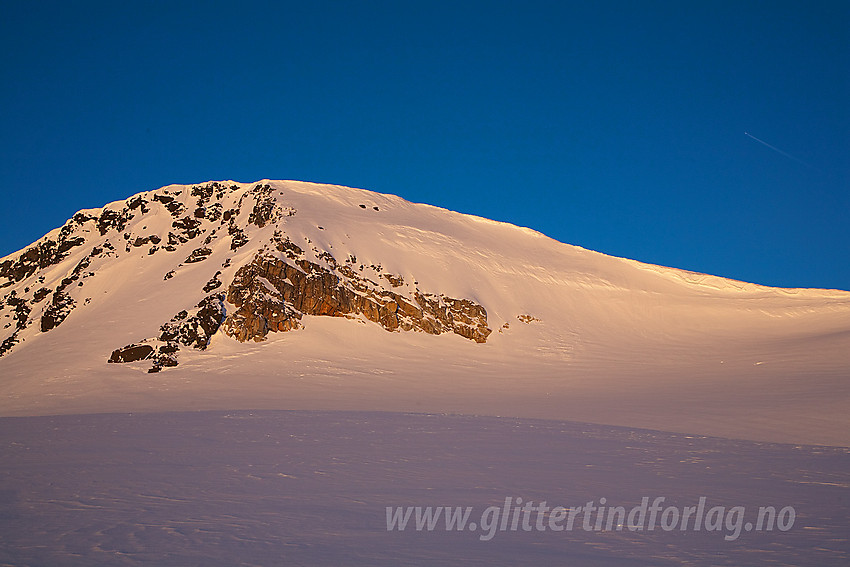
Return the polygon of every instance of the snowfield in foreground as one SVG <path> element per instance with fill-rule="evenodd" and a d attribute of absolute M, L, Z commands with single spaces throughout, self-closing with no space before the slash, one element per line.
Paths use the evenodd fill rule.
<path fill-rule="evenodd" d="M 566 422 L 466 416 L 348 412 L 239 411 L 0 418 L 0 565 L 93 565 L 212 566 L 255 565 L 356 566 L 457 565 L 630 566 L 845 566 L 850 560 L 847 507 L 850 455 L 846 449 L 735 441 Z M 663 529 L 673 521 L 659 512 L 652 531 L 647 517 L 640 532 L 617 527 L 595 530 L 596 511 L 586 531 L 580 515 L 570 531 L 537 528 L 537 513 L 532 514 L 527 532 L 521 520 L 485 541 L 478 522 L 487 507 L 503 508 L 506 498 L 569 508 L 601 503 L 633 509 L 646 497 L 652 503 L 660 496 L 662 507 L 692 508 L 705 496 L 706 508 L 722 507 L 722 524 L 706 518 L 700 530 Z M 387 529 L 386 507 L 472 507 L 465 529 L 447 531 L 443 521 L 417 532 L 413 518 L 403 531 Z M 794 508 L 796 515 L 788 530 L 745 530 L 746 522 L 756 523 L 759 507 Z M 743 506 L 740 518 L 732 509 Z"/>

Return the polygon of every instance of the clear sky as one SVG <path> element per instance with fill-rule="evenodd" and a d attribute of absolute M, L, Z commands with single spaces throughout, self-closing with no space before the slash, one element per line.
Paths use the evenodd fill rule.
<path fill-rule="evenodd" d="M 619 256 L 770 285 L 850 289 L 850 1 L 575 2 L 501 1 L 213 2 L 32 2 L 0 1 L 0 196 L 0 256 L 21 248 L 61 224 L 75 212 L 172 183 L 194 183 L 214 179 L 296 179 L 361 187 L 533 228 L 561 241 Z"/>

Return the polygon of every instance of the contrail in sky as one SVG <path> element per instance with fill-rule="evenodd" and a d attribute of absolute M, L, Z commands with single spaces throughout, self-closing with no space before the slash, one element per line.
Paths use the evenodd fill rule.
<path fill-rule="evenodd" d="M 743 134 L 780 154 L 795 161 L 808 167 L 813 168 L 813 166 L 801 160 L 758 138 L 746 132 Z"/>

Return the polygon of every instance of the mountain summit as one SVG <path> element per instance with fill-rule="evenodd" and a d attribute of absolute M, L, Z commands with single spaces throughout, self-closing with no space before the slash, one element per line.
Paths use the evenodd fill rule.
<path fill-rule="evenodd" d="M 34 244 L 0 260 L 0 414 L 238 407 L 304 407 L 469 412 L 585 420 L 695 432 L 831 442 L 846 438 L 846 405 L 850 372 L 850 292 L 772 288 L 612 257 L 557 242 L 532 230 L 358 189 L 300 182 L 264 180 L 256 183 L 214 182 L 168 186 L 77 214 Z M 767 433 L 781 421 L 792 424 L 787 434 Z"/>
<path fill-rule="evenodd" d="M 421 290 L 413 275 L 392 274 L 377 263 L 364 264 L 345 244 L 345 238 L 335 246 L 319 232 L 326 229 L 318 225 L 307 230 L 289 221 L 298 211 L 286 202 L 286 189 L 266 182 L 248 185 L 214 182 L 188 187 L 167 187 L 158 191 L 139 194 L 122 203 L 113 203 L 101 209 L 77 212 L 58 232 L 53 232 L 34 245 L 0 263 L 3 287 L 10 287 L 1 304 L 15 314 L 0 348 L 1 357 L 34 332 L 43 334 L 61 325 L 76 308 L 90 304 L 92 297 L 84 297 L 90 279 L 118 268 L 131 269 L 150 285 L 153 279 L 190 302 L 161 325 L 157 336 L 114 350 L 107 361 L 116 363 L 151 360 L 150 373 L 178 364 L 180 348 L 206 349 L 212 336 L 218 331 L 241 342 L 265 340 L 268 334 L 302 328 L 302 315 L 360 318 L 379 324 L 387 330 L 418 331 L 434 334 L 453 332 L 482 344 L 490 333 L 485 309 L 476 302 Z M 188 272 L 209 274 L 208 281 L 192 290 L 175 285 Z M 370 223 L 381 224 L 380 207 L 370 202 L 355 205 Z M 163 274 L 151 272 L 164 256 L 170 259 Z M 333 218 L 323 216 L 325 224 L 333 225 Z M 196 270 L 189 266 L 203 262 Z"/>

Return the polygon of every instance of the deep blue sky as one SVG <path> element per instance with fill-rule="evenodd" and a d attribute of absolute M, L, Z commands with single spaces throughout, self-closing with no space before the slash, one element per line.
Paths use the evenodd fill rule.
<path fill-rule="evenodd" d="M 801 2 L 540 2 L 520 1 L 265 2 L 1 2 L 0 9 L 0 166 L 3 204 L 0 208 L 0 256 L 24 247 L 80 210 L 171 183 L 276 178 L 335 183 L 397 194 L 405 198 L 531 227 L 562 241 L 620 256 L 777 286 L 850 288 L 850 1 Z M 792 159 L 745 136 L 745 131 L 797 158 Z"/>

